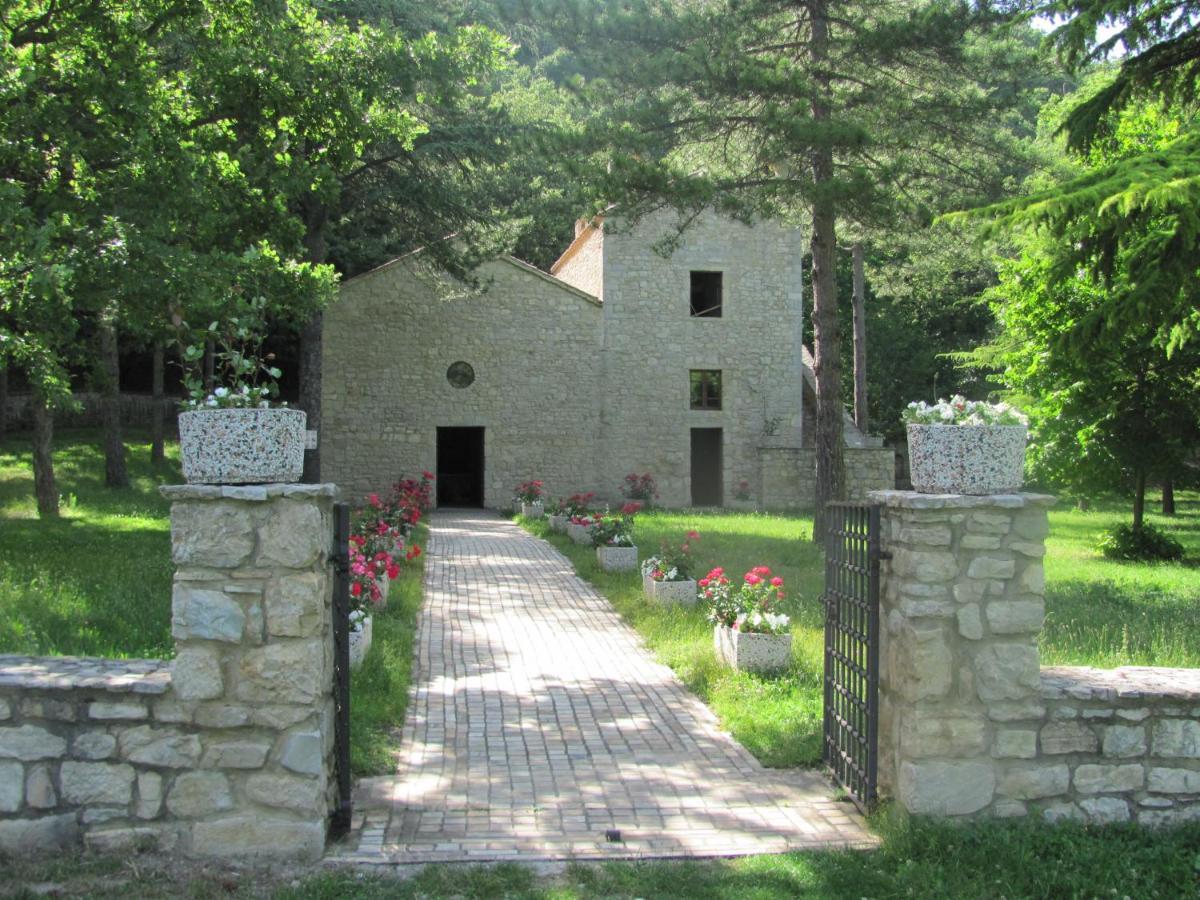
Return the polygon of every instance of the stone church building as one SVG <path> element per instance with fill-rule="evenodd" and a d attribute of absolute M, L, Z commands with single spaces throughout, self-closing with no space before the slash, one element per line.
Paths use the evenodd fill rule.
<path fill-rule="evenodd" d="M 811 442 L 812 375 L 801 339 L 801 233 L 767 221 L 750 227 L 707 212 L 691 223 L 670 255 L 662 255 L 660 241 L 676 233 L 670 214 L 659 213 L 630 226 L 599 219 L 577 223 L 575 239 L 547 273 L 509 256 L 482 266 L 479 290 L 431 272 L 414 253 L 347 281 L 324 317 L 322 476 L 343 486 L 350 496 L 387 488 L 403 475 L 434 470 L 439 505 L 507 507 L 519 482 L 541 478 L 552 497 L 586 490 L 617 501 L 625 474 L 650 472 L 658 482 L 661 504 L 669 506 L 754 505 L 771 509 L 812 505 L 815 461 Z M 856 431 L 847 416 L 847 482 L 854 495 L 893 484 L 893 453 Z"/>

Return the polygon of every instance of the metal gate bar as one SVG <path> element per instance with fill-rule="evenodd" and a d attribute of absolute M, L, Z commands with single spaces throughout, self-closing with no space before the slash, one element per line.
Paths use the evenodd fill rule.
<path fill-rule="evenodd" d="M 877 802 L 877 777 L 879 620 L 880 506 L 862 503 L 830 503 L 827 508 L 825 591 L 822 598 L 825 614 L 824 717 L 823 758 L 835 777 L 862 809 L 869 810 Z"/>
<path fill-rule="evenodd" d="M 333 838 L 349 833 L 352 815 L 350 756 L 350 677 L 349 654 L 349 559 L 350 509 L 348 504 L 339 503 L 334 505 L 334 552 L 333 556 L 334 578 L 332 611 L 333 615 L 335 727 L 334 746 L 337 799 L 331 817 L 329 830 Z"/>

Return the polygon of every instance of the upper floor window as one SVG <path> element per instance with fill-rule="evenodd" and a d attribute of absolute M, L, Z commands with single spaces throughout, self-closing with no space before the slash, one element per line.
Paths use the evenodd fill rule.
<path fill-rule="evenodd" d="M 694 410 L 718 410 L 722 409 L 721 400 L 721 370 L 690 370 L 690 408 Z"/>
<path fill-rule="evenodd" d="M 723 273 L 719 271 L 690 271 L 690 311 L 692 317 L 711 317 L 718 318 L 722 316 L 723 293 Z"/>

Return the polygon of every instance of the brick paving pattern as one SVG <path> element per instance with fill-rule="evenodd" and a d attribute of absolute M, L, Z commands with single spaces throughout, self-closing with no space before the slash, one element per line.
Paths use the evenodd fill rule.
<path fill-rule="evenodd" d="M 435 513 L 426 558 L 425 603 L 419 622 L 414 676 L 396 776 L 362 779 L 355 790 L 356 830 L 332 854 L 342 861 L 396 863 L 476 860 L 720 856 L 819 848 L 872 846 L 875 842 L 852 804 L 833 801 L 828 780 L 809 770 L 766 770 L 738 743 L 720 730 L 711 711 L 681 685 L 669 668 L 656 662 L 635 633 L 555 548 L 508 521 L 483 511 Z M 619 841 L 605 834 L 619 829 Z"/>

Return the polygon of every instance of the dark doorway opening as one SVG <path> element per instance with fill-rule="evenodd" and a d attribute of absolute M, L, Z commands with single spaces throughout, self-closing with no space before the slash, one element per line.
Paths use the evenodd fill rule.
<path fill-rule="evenodd" d="M 484 427 L 438 427 L 437 432 L 437 495 L 439 507 L 483 507 L 484 498 Z"/>
<path fill-rule="evenodd" d="M 691 489 L 693 506 L 721 506 L 723 502 L 723 428 L 692 428 L 691 433 Z"/>

